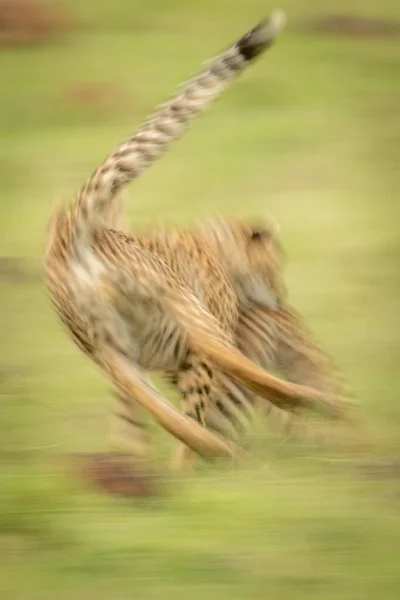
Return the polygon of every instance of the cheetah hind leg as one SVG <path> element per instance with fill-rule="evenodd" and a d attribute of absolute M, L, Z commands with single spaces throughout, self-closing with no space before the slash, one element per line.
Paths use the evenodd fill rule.
<path fill-rule="evenodd" d="M 140 368 L 120 353 L 109 346 L 104 346 L 97 358 L 98 363 L 106 373 L 115 387 L 119 390 L 126 400 L 135 401 L 151 414 L 154 419 L 171 434 L 192 450 L 200 455 L 206 460 L 212 460 L 216 458 L 226 458 L 233 459 L 241 454 L 241 450 L 226 442 L 221 438 L 209 431 L 194 420 L 186 417 L 180 413 L 162 397 Z"/>
<path fill-rule="evenodd" d="M 221 387 L 221 381 L 217 371 L 210 361 L 194 353 L 188 353 L 186 359 L 178 372 L 171 377 L 167 378 L 178 390 L 181 394 L 183 407 L 183 414 L 209 431 L 221 436 L 225 439 L 233 424 L 225 432 L 226 425 L 219 430 L 215 428 L 215 412 L 213 421 L 209 425 L 207 421 L 211 409 L 214 405 L 209 403 L 220 397 L 222 393 L 227 393 Z M 173 471 L 187 473 L 193 471 L 198 461 L 198 454 L 181 442 L 172 460 L 171 467 Z M 242 447 L 239 454 L 242 460 L 247 453 Z M 239 458 L 238 454 L 235 458 Z"/>
<path fill-rule="evenodd" d="M 151 439 L 145 412 L 137 401 L 118 391 L 114 390 L 112 394 L 114 402 L 111 417 L 111 444 L 118 448 L 126 448 L 136 463 L 142 463 L 150 458 L 152 446 Z"/>
<path fill-rule="evenodd" d="M 206 414 L 212 389 L 215 384 L 212 367 L 210 362 L 193 353 L 189 353 L 185 361 L 179 371 L 174 376 L 174 383 L 182 398 L 183 408 L 183 414 L 203 427 L 206 427 Z M 184 444 L 180 443 L 176 454 L 173 459 L 171 466 L 173 471 L 184 472 L 191 472 L 194 468 L 198 458 L 196 453 Z"/>

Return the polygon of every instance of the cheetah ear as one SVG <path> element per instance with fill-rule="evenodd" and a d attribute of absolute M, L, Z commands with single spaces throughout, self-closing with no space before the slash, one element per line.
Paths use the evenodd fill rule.
<path fill-rule="evenodd" d="M 272 239 L 273 235 L 273 232 L 269 229 L 265 227 L 258 227 L 260 226 L 252 228 L 252 229 L 250 233 L 250 240 L 253 242 L 266 242 Z"/>
<path fill-rule="evenodd" d="M 280 227 L 278 221 L 269 214 L 261 220 L 256 221 L 251 224 L 250 239 L 252 241 L 260 241 L 265 242 L 274 238 L 278 237 L 280 233 Z"/>
<path fill-rule="evenodd" d="M 275 217 L 274 217 L 270 214 L 268 214 L 265 218 L 266 222 L 268 223 L 268 227 L 271 232 L 275 237 L 279 236 L 281 232 L 281 228 L 279 223 Z"/>

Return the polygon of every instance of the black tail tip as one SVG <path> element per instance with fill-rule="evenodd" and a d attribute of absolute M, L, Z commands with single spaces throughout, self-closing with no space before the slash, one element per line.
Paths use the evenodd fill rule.
<path fill-rule="evenodd" d="M 240 53 L 246 61 L 250 61 L 257 57 L 260 54 L 274 42 L 286 25 L 286 15 L 284 11 L 279 8 L 271 13 L 269 18 L 261 22 L 239 40 L 236 45 Z"/>

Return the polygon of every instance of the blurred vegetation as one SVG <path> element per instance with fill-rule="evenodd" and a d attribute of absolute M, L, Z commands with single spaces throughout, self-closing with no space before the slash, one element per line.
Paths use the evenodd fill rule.
<path fill-rule="evenodd" d="M 36 45 L 0 46 L 1 97 L 0 126 L 0 334 L 0 597 L 9 600 L 77 599 L 116 600 L 166 597 L 236 599 L 293 598 L 392 599 L 399 597 L 399 474 L 378 469 L 367 474 L 353 460 L 323 461 L 333 453 L 283 440 L 270 430 L 259 435 L 257 452 L 265 465 L 230 472 L 207 468 L 189 479 L 171 481 L 168 498 L 137 502 L 117 500 L 95 493 L 74 475 L 69 453 L 107 449 L 109 399 L 106 383 L 61 330 L 46 299 L 39 275 L 46 223 L 53 201 L 70 197 L 99 161 L 134 129 L 141 119 L 204 61 L 239 35 L 272 8 L 259 0 L 248 1 L 72 0 L 64 3 L 72 23 L 57 39 Z M 288 256 L 287 277 L 293 301 L 344 372 L 372 426 L 376 447 L 370 458 L 381 462 L 399 455 L 400 408 L 398 299 L 400 158 L 400 70 L 399 37 L 383 31 L 361 35 L 341 30 L 329 34 L 315 26 L 315 19 L 333 12 L 400 23 L 398 0 L 337 1 L 331 8 L 315 0 L 286 0 L 289 28 L 272 52 L 260 60 L 157 166 L 124 195 L 131 225 L 164 221 L 183 225 L 217 211 L 247 216 L 267 212 L 279 219 Z M 158 432 L 160 458 L 172 453 L 173 442 Z"/>

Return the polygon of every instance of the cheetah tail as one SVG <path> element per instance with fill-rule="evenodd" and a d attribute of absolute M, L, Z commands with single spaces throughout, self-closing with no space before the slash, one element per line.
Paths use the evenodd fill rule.
<path fill-rule="evenodd" d="M 208 68 L 184 85 L 172 99 L 163 105 L 151 116 L 143 124 L 135 135 L 127 140 L 108 157 L 91 176 L 78 195 L 71 212 L 73 216 L 72 235 L 74 244 L 84 243 L 92 234 L 101 219 L 109 225 L 108 220 L 114 199 L 124 186 L 137 177 L 157 159 L 169 146 L 174 140 L 179 138 L 192 120 L 217 98 L 255 58 L 272 45 L 284 27 L 286 19 L 283 11 L 275 10 L 268 19 L 260 23 L 228 49 L 213 60 Z"/>

